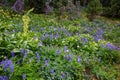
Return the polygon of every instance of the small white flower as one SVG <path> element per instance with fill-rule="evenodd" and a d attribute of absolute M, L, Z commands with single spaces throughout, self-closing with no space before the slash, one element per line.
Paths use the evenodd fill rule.
<path fill-rule="evenodd" d="M 62 42 L 63 43 L 65 43 L 64 39 Z"/>
<path fill-rule="evenodd" d="M 79 46 L 78 44 L 77 48 L 81 47 Z"/>
<path fill-rule="evenodd" d="M 66 52 L 69 52 L 69 50 L 66 50 Z"/>
<path fill-rule="evenodd" d="M 43 46 L 42 43 L 43 42 L 39 42 L 38 44 L 39 46 Z"/>
<path fill-rule="evenodd" d="M 13 39 L 15 35 L 13 34 L 11 36 Z"/>
<path fill-rule="evenodd" d="M 38 38 L 35 38 L 35 41 L 38 41 Z"/>

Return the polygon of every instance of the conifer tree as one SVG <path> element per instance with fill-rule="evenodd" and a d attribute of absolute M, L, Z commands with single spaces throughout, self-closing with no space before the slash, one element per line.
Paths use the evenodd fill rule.
<path fill-rule="evenodd" d="M 111 0 L 111 11 L 112 17 L 118 16 L 119 18 L 120 16 L 120 0 Z"/>
<path fill-rule="evenodd" d="M 91 0 L 87 6 L 86 11 L 88 13 L 88 17 L 91 21 L 92 20 L 96 17 L 94 16 L 101 14 L 102 10 L 102 3 L 101 5 L 100 0 Z"/>

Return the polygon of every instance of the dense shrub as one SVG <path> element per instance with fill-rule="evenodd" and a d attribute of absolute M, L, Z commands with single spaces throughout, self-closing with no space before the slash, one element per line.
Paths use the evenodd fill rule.
<path fill-rule="evenodd" d="M 92 20 L 93 20 L 95 16 L 101 14 L 102 9 L 102 5 L 99 0 L 91 0 L 87 7 L 86 11 L 88 14 L 89 19 Z"/>
<path fill-rule="evenodd" d="M 108 5 L 106 7 L 104 3 L 103 5 L 104 7 L 103 11 L 103 15 L 109 17 L 118 17 L 119 19 L 120 15 L 119 17 L 120 13 L 120 10 L 119 12 L 120 6 L 120 1 L 118 0 L 112 0 L 110 1 L 108 0 Z"/>
<path fill-rule="evenodd" d="M 111 10 L 113 18 L 115 16 L 116 16 L 120 17 L 120 1 L 118 0 L 112 0 L 111 3 Z"/>

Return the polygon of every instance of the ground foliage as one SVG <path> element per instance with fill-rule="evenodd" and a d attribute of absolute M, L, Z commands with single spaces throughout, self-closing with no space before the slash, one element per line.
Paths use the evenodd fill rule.
<path fill-rule="evenodd" d="M 24 79 L 31 80 L 90 80 L 94 79 L 101 80 L 116 80 L 118 76 L 118 70 L 113 65 L 120 63 L 120 56 L 119 51 L 120 49 L 118 44 L 120 40 L 119 35 L 120 37 L 119 30 L 120 30 L 119 21 L 114 23 L 108 22 L 103 18 L 101 17 L 91 22 L 84 16 L 82 16 L 79 18 L 74 19 L 70 20 L 66 18 L 62 18 L 58 20 L 57 16 L 53 14 L 48 16 L 44 15 L 33 14 L 33 13 L 25 15 L 14 14 L 10 14 L 10 12 L 1 8 L 0 9 L 0 18 L 0 72 L 0 79 L 5 80 L 22 80 L 20 79 L 26 80 Z M 25 21 L 23 16 L 27 16 L 26 20 Z M 29 20 L 28 22 L 28 18 L 29 16 Z"/>

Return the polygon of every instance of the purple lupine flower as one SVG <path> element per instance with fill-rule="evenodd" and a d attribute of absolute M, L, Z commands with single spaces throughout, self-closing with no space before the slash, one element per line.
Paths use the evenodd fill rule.
<path fill-rule="evenodd" d="M 18 13 L 22 12 L 24 9 L 24 1 L 22 0 L 16 0 L 16 1 L 12 7 L 13 10 Z"/>
<path fill-rule="evenodd" d="M 88 42 L 88 39 L 86 38 L 81 38 L 82 41 L 86 43 Z"/>
<path fill-rule="evenodd" d="M 6 64 L 5 66 L 5 63 L 3 67 L 5 72 L 6 72 L 9 67 L 9 64 Z"/>
<path fill-rule="evenodd" d="M 44 37 L 41 37 L 41 41 L 44 41 L 44 39 L 48 38 L 49 35 L 47 33 L 42 36 Z"/>
<path fill-rule="evenodd" d="M 66 78 L 66 77 L 65 73 L 63 73 L 61 74 L 62 78 Z"/>
<path fill-rule="evenodd" d="M 14 67 L 13 63 L 10 67 L 10 73 L 13 73 L 14 71 Z"/>
<path fill-rule="evenodd" d="M 58 28 L 58 32 L 61 32 L 61 28 Z"/>
<path fill-rule="evenodd" d="M 89 27 L 85 28 L 86 31 L 92 31 L 93 29 Z"/>
<path fill-rule="evenodd" d="M 99 41 L 100 39 L 104 39 L 102 35 L 96 35 L 94 36 L 93 36 L 95 41 Z"/>
<path fill-rule="evenodd" d="M 26 58 L 28 54 L 28 50 L 26 49 L 27 50 L 23 49 L 20 49 L 20 53 L 23 53 L 21 55 L 25 56 L 23 57 Z"/>
<path fill-rule="evenodd" d="M 0 80 L 9 80 L 8 76 L 0 76 Z"/>
<path fill-rule="evenodd" d="M 24 53 L 24 49 L 20 49 L 20 53 Z"/>
<path fill-rule="evenodd" d="M 64 52 L 68 51 L 67 50 L 67 46 L 64 46 Z"/>
<path fill-rule="evenodd" d="M 5 60 L 0 62 L 0 67 L 1 65 L 4 69 L 4 71 L 6 71 L 8 67 L 5 67 L 5 63 L 6 65 L 7 63 L 6 59 L 7 61 L 7 57 Z"/>
<path fill-rule="evenodd" d="M 12 61 L 10 60 L 8 60 L 9 67 L 10 69 L 10 73 L 13 73 L 14 71 L 14 65 Z"/>
<path fill-rule="evenodd" d="M 29 54 L 25 53 L 24 54 L 24 58 L 27 58 L 27 55 Z"/>
<path fill-rule="evenodd" d="M 8 62 L 10 70 L 10 73 L 13 73 L 14 71 L 14 65 L 12 61 L 10 59 Z"/>
<path fill-rule="evenodd" d="M 80 34 L 80 33 L 76 33 L 76 34 L 79 38 Z"/>
<path fill-rule="evenodd" d="M 14 57 L 15 56 L 15 52 L 11 52 L 12 57 Z"/>
<path fill-rule="evenodd" d="M 71 33 L 67 32 L 67 36 L 71 36 Z"/>
<path fill-rule="evenodd" d="M 1 64 L 4 69 L 4 71 L 7 71 L 8 67 L 9 69 L 8 59 L 6 57 L 5 61 L 2 61 Z"/>
<path fill-rule="evenodd" d="M 68 56 L 68 60 L 71 62 L 72 61 L 72 57 L 73 57 L 70 53 Z"/>
<path fill-rule="evenodd" d="M 58 54 L 62 53 L 61 52 L 61 51 L 57 49 L 56 52 Z"/>
<path fill-rule="evenodd" d="M 48 38 L 49 34 L 48 36 L 48 33 L 47 33 L 43 35 L 40 40 L 42 40 L 42 41 L 47 38 Z"/>
<path fill-rule="evenodd" d="M 98 35 L 96 36 L 100 39 L 104 39 L 102 35 Z"/>
<path fill-rule="evenodd" d="M 99 57 L 98 60 L 99 63 L 101 61 L 101 57 Z"/>
<path fill-rule="evenodd" d="M 58 29 L 54 28 L 52 29 L 55 31 Z"/>
<path fill-rule="evenodd" d="M 10 73 L 13 73 L 14 71 L 14 65 L 12 61 L 7 59 L 6 60 L 1 62 L 1 64 L 4 69 L 4 71 L 7 71 L 8 68 L 10 68 Z"/>
<path fill-rule="evenodd" d="M 46 38 L 49 36 L 47 32 L 44 36 Z"/>
<path fill-rule="evenodd" d="M 45 65 L 48 66 L 49 64 L 48 60 L 45 60 Z"/>
<path fill-rule="evenodd" d="M 59 38 L 59 34 L 57 33 L 56 32 L 55 39 L 58 39 Z"/>
<path fill-rule="evenodd" d="M 49 0 L 45 3 L 46 9 L 45 10 L 46 14 L 51 13 L 53 11 L 53 7 L 51 5 L 50 7 L 51 0 Z"/>
<path fill-rule="evenodd" d="M 99 28 L 95 35 L 93 36 L 95 41 L 97 41 L 101 39 L 104 39 L 102 35 L 104 34 L 103 30 Z"/>
<path fill-rule="evenodd" d="M 78 62 L 82 61 L 81 60 L 80 56 L 78 56 L 77 59 Z"/>
<path fill-rule="evenodd" d="M 104 33 L 104 31 L 100 28 L 97 29 L 99 30 L 95 33 L 98 35 L 103 35 Z"/>
<path fill-rule="evenodd" d="M 23 74 L 22 76 L 22 80 L 25 80 L 26 78 L 26 74 Z"/>
<path fill-rule="evenodd" d="M 38 44 L 38 46 L 42 46 L 43 44 L 41 40 Z"/>
<path fill-rule="evenodd" d="M 50 36 L 50 40 L 54 39 L 53 38 L 53 34 L 48 35 Z"/>
<path fill-rule="evenodd" d="M 54 74 L 56 72 L 54 71 L 56 70 L 52 69 L 51 68 L 50 73 Z"/>
<path fill-rule="evenodd" d="M 117 50 L 117 47 L 108 42 L 106 45 L 107 48 L 111 50 Z"/>
<path fill-rule="evenodd" d="M 44 36 L 39 39 L 42 41 L 45 39 Z"/>
<path fill-rule="evenodd" d="M 96 36 L 97 35 L 93 36 L 95 41 L 98 41 L 100 39 Z"/>
<path fill-rule="evenodd" d="M 120 50 L 120 48 L 117 48 L 117 50 Z"/>
<path fill-rule="evenodd" d="M 24 49 L 20 49 L 20 53 L 24 54 L 26 51 Z"/>
<path fill-rule="evenodd" d="M 37 63 L 38 62 L 40 62 L 40 56 L 38 52 L 36 52 Z"/>
<path fill-rule="evenodd" d="M 44 28 L 40 28 L 40 32 L 43 32 L 44 30 Z"/>

